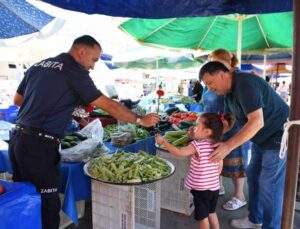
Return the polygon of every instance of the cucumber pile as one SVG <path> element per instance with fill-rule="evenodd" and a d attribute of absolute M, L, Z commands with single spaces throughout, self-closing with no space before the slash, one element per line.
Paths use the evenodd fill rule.
<path fill-rule="evenodd" d="M 177 131 L 167 131 L 164 136 L 167 141 L 173 145 L 177 147 L 183 147 L 188 145 L 188 144 L 191 140 L 187 135 L 187 131 L 185 130 L 179 130 Z"/>
<path fill-rule="evenodd" d="M 64 149 L 70 148 L 75 146 L 81 142 L 82 141 L 86 140 L 87 138 L 86 136 L 78 132 L 76 132 L 69 135 L 64 136 L 64 137 L 61 141 L 61 148 Z"/>

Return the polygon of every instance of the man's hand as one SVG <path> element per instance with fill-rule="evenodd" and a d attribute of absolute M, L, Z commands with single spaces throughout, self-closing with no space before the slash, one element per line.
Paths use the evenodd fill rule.
<path fill-rule="evenodd" d="M 228 146 L 226 142 L 221 142 L 214 144 L 213 147 L 217 147 L 214 152 L 210 155 L 210 161 L 213 162 L 219 162 L 225 158 L 231 151 L 230 147 Z"/>
<path fill-rule="evenodd" d="M 210 161 L 213 162 L 218 162 L 226 157 L 232 150 L 241 145 L 252 138 L 264 125 L 263 112 L 262 108 L 260 108 L 255 111 L 252 112 L 247 115 L 248 121 L 242 128 L 241 130 L 232 137 L 225 142 L 220 142 L 213 145 L 213 147 L 216 147 L 215 151 L 210 155 Z"/>
<path fill-rule="evenodd" d="M 107 112 L 115 118 L 119 120 L 128 122 L 133 123 L 137 123 L 142 126 L 147 127 L 153 126 L 157 124 L 159 120 L 159 115 L 157 114 L 151 113 L 137 119 L 137 114 L 121 104 L 109 98 L 104 95 L 101 95 L 101 96 L 92 102 L 91 104 Z"/>
<path fill-rule="evenodd" d="M 142 117 L 139 123 L 141 125 L 145 127 L 149 127 L 154 126 L 158 123 L 160 119 L 158 114 L 154 113 L 149 113 L 151 114 L 148 114 Z"/>

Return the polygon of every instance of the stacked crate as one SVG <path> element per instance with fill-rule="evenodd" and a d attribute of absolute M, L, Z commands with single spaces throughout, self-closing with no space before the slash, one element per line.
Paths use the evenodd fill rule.
<path fill-rule="evenodd" d="M 160 229 L 160 193 L 161 187 L 160 182 L 151 183 L 149 184 L 132 186 L 120 185 L 113 185 L 99 182 L 99 181 L 92 180 L 92 206 L 93 228 L 96 229 L 145 229 L 147 228 Z"/>
<path fill-rule="evenodd" d="M 189 190 L 184 187 L 185 178 L 187 174 L 190 162 L 190 157 L 175 157 L 170 153 L 161 149 L 157 149 L 157 154 L 159 157 L 164 158 L 171 162 L 176 168 L 175 173 L 170 177 L 161 181 L 161 208 L 180 213 L 187 215 L 191 215 L 194 210 L 193 198 Z"/>

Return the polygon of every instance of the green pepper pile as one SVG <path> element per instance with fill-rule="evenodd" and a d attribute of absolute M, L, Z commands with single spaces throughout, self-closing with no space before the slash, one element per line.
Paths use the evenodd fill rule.
<path fill-rule="evenodd" d="M 139 151 L 138 153 L 126 153 L 122 150 L 118 150 L 112 157 L 108 157 L 103 155 L 91 161 L 90 167 L 88 169 L 89 173 L 95 178 L 103 181 L 107 181 L 121 183 L 136 183 L 150 181 L 159 179 L 166 176 L 170 174 L 171 170 L 170 166 L 163 160 L 156 156 L 149 155 L 149 154 L 143 151 Z"/>

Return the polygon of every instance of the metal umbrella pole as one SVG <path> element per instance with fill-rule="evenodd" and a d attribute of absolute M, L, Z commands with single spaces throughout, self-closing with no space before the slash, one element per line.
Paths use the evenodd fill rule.
<path fill-rule="evenodd" d="M 279 74 L 279 65 L 277 62 L 276 67 L 275 81 L 275 91 L 277 90 L 278 84 L 277 86 Z"/>
<path fill-rule="evenodd" d="M 239 69 L 241 68 L 241 64 L 242 58 L 241 54 L 242 52 L 242 26 L 243 20 L 242 15 L 237 18 L 238 23 L 237 36 L 237 58 L 239 61 L 238 60 Z"/>

